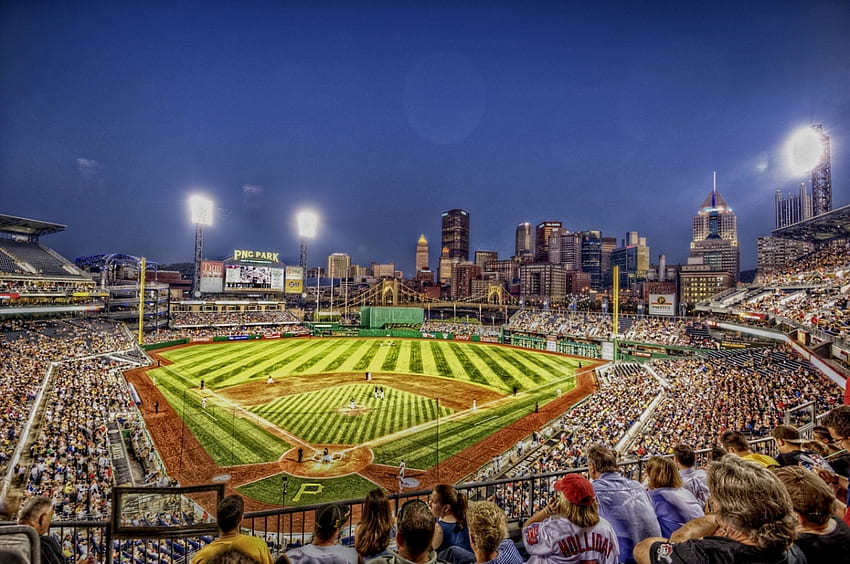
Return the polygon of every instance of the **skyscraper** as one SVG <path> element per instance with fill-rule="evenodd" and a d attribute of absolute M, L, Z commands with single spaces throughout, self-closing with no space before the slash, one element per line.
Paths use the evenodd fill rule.
<path fill-rule="evenodd" d="M 790 193 L 783 197 L 781 189 L 777 189 L 775 195 L 775 225 L 777 229 L 802 221 L 806 220 L 812 217 L 812 200 L 810 195 L 807 190 L 805 182 L 801 182 L 798 195 L 794 195 Z"/>
<path fill-rule="evenodd" d="M 328 263 L 327 272 L 329 277 L 334 278 L 348 278 L 351 259 L 349 255 L 345 253 L 338 253 L 340 252 L 331 254 L 328 258 Z"/>
<path fill-rule="evenodd" d="M 425 238 L 424 234 L 421 234 L 416 246 L 415 269 L 416 273 L 428 269 L 429 263 L 429 250 L 427 241 Z"/>
<path fill-rule="evenodd" d="M 690 257 L 701 257 L 704 265 L 708 265 L 714 270 L 727 272 L 732 275 L 734 283 L 739 279 L 739 249 L 737 235 L 737 222 L 735 214 L 722 197 L 717 191 L 715 186 L 705 199 L 699 209 L 697 215 L 693 216 L 693 238 L 690 244 Z"/>
<path fill-rule="evenodd" d="M 522 222 L 517 226 L 515 240 L 515 256 L 520 257 L 524 257 L 533 256 L 534 252 L 532 234 L 532 225 L 528 222 Z"/>
<path fill-rule="evenodd" d="M 465 261 L 469 261 L 470 220 L 468 212 L 461 209 L 453 209 L 442 213 L 442 247 L 448 249 L 449 253 L 449 258 Z"/>
<path fill-rule="evenodd" d="M 581 270 L 590 274 L 591 284 L 591 288 L 598 290 L 603 288 L 602 253 L 602 238 L 601 231 L 597 230 L 581 231 Z"/>
<path fill-rule="evenodd" d="M 537 225 L 535 235 L 534 261 L 540 263 L 545 263 L 549 261 L 549 238 L 554 230 L 558 230 L 562 228 L 562 222 L 558 221 L 545 221 Z"/>

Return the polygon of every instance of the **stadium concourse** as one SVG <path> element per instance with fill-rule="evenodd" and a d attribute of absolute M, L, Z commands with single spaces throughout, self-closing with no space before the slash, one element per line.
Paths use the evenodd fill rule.
<path fill-rule="evenodd" d="M 652 344 L 691 347 L 692 356 L 642 363 L 615 363 L 596 368 L 596 389 L 576 406 L 570 397 L 543 408 L 532 429 L 479 467 L 466 467 L 459 479 L 510 479 L 490 488 L 491 494 L 511 519 L 524 518 L 537 511 L 551 489 L 551 479 L 534 481 L 535 494 L 506 486 L 527 476 L 584 468 L 587 448 L 594 443 L 614 448 L 627 460 L 655 454 L 670 454 L 674 444 L 684 442 L 696 449 L 711 448 L 725 430 L 738 430 L 755 442 L 796 413 L 822 415 L 843 402 L 847 358 L 830 352 L 847 349 L 847 321 L 834 305 L 846 302 L 850 253 L 845 245 L 807 257 L 738 294 L 731 293 L 705 308 L 718 310 L 698 319 L 633 318 L 624 330 L 629 340 Z M 86 521 L 104 522 L 111 514 L 111 492 L 116 484 L 167 486 L 174 482 L 148 427 L 158 408 L 142 401 L 136 386 L 130 385 L 124 373 L 150 364 L 150 357 L 136 347 L 126 326 L 101 319 L 78 317 L 31 321 L 5 321 L 0 325 L 2 374 L 0 464 L 6 510 L 41 494 L 53 500 L 55 510 L 54 530 L 68 557 L 94 555 L 101 561 L 106 553 L 107 526 L 79 526 Z M 507 325 L 511 332 L 536 337 L 583 337 L 610 334 L 611 316 L 587 312 L 522 312 Z M 135 542 L 115 541 L 115 559 L 149 562 L 186 558 L 212 537 Z M 779 345 L 721 350 L 719 344 L 723 327 L 746 335 L 748 313 L 764 313 L 755 321 L 771 330 Z M 167 337 L 227 334 L 247 322 L 242 318 L 203 319 L 193 328 L 170 328 Z M 180 515 L 148 514 L 123 517 L 138 525 L 165 524 L 174 519 L 209 520 L 209 508 L 195 507 Z M 800 302 L 811 298 L 820 315 L 806 315 Z M 804 417 L 791 422 L 806 428 L 815 421 Z M 799 345 L 799 330 L 810 336 L 806 347 Z M 774 299 L 778 291 L 788 298 L 805 291 L 805 296 L 794 299 Z M 281 536 L 268 542 L 279 549 Z M 772 441 L 760 447 L 772 452 Z M 745 298 L 763 295 L 758 301 Z"/>

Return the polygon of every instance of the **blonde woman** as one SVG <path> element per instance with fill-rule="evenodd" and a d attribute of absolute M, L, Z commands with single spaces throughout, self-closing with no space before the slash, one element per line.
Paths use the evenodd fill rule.
<path fill-rule="evenodd" d="M 667 538 L 685 523 L 691 520 L 704 516 L 702 505 L 692 493 L 683 487 L 681 477 L 673 461 L 668 458 L 654 457 L 647 462 L 646 469 L 648 480 L 649 495 L 660 525 L 662 536 Z"/>

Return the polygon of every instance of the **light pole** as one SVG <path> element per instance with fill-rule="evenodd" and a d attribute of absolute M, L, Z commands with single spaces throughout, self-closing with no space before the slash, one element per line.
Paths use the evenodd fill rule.
<path fill-rule="evenodd" d="M 315 238 L 318 224 L 318 217 L 316 213 L 310 210 L 303 210 L 298 213 L 296 218 L 300 240 L 300 259 L 299 263 L 302 273 L 302 281 L 303 295 L 306 303 L 306 291 L 307 249 L 307 238 Z M 306 310 L 306 304 L 304 308 Z"/>
<path fill-rule="evenodd" d="M 201 267 L 203 240 L 203 226 L 212 225 L 213 202 L 208 198 L 198 194 L 189 197 L 189 204 L 192 224 L 193 222 L 196 228 L 195 237 L 194 273 L 192 291 L 193 297 L 198 298 L 201 294 L 200 289 Z"/>

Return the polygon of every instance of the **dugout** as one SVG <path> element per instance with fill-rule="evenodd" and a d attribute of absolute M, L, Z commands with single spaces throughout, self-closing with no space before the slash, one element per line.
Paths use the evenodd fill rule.
<path fill-rule="evenodd" d="M 424 322 L 424 309 L 413 307 L 376 307 L 368 306 L 361 309 L 361 328 L 376 329 L 382 329 L 388 324 L 413 326 L 420 325 Z"/>

